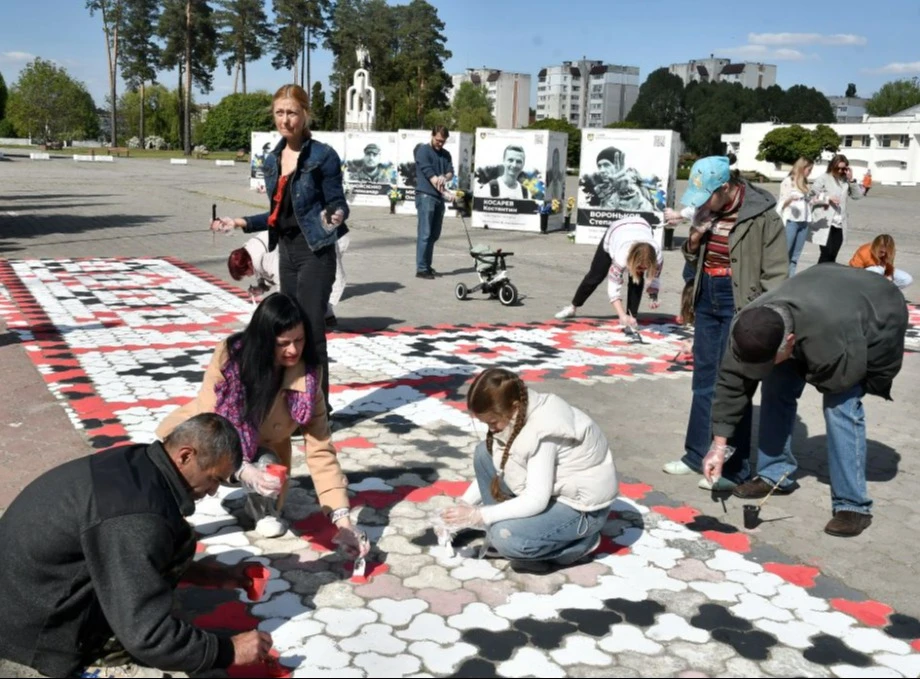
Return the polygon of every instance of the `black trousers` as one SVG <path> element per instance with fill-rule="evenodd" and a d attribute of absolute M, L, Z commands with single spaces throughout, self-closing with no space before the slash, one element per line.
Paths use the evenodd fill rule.
<path fill-rule="evenodd" d="M 293 237 L 282 236 L 279 241 L 279 271 L 281 292 L 297 299 L 306 316 L 306 329 L 305 358 L 308 364 L 314 363 L 323 367 L 322 387 L 329 413 L 329 367 L 326 338 L 325 316 L 336 270 L 336 250 L 333 244 L 313 252 L 303 236 L 298 234 Z"/>
<path fill-rule="evenodd" d="M 612 263 L 610 255 L 605 251 L 602 242 L 598 245 L 588 272 L 581 281 L 572 300 L 572 306 L 581 307 L 600 284 L 605 281 Z M 639 281 L 635 283 L 628 276 L 627 287 L 627 301 L 626 308 L 630 316 L 637 317 L 639 307 L 644 287 L 644 275 L 639 277 Z"/>
<path fill-rule="evenodd" d="M 843 231 L 839 228 L 832 227 L 831 226 L 826 245 L 820 246 L 820 254 L 818 263 L 832 263 L 836 262 L 838 254 L 843 242 Z"/>

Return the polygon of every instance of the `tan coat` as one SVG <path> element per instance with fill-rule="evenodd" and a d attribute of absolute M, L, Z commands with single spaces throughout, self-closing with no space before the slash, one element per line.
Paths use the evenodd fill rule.
<path fill-rule="evenodd" d="M 305 440 L 306 462 L 316 490 L 318 501 L 323 511 L 327 513 L 339 508 L 349 506 L 347 491 L 348 481 L 341 469 L 332 442 L 322 389 L 317 388 L 312 417 L 303 430 Z M 300 361 L 296 366 L 286 369 L 279 392 L 260 428 L 258 444 L 273 451 L 290 471 L 292 453 L 291 436 L 301 428 L 290 416 L 284 394 L 285 390 L 306 391 L 305 365 Z M 227 359 L 226 341 L 222 341 L 217 348 L 207 369 L 200 389 L 196 398 L 172 412 L 156 430 L 156 434 L 161 440 L 180 424 L 195 415 L 206 412 L 215 412 L 217 400 L 215 386 L 224 379 L 221 370 Z M 286 484 L 278 505 L 282 505 L 287 488 Z M 317 385 L 321 384 L 321 379 L 317 376 Z"/>

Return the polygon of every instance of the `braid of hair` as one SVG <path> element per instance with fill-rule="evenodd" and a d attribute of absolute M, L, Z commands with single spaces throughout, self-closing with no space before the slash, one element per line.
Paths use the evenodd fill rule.
<path fill-rule="evenodd" d="M 510 498 L 501 491 L 501 481 L 510 453 L 511 446 L 525 424 L 528 404 L 528 395 L 526 387 L 519 377 L 515 376 L 514 379 L 516 383 L 518 394 L 518 409 L 513 428 L 503 451 L 499 472 L 492 480 L 490 490 L 494 499 L 499 502 L 503 502 Z M 488 451 L 491 457 L 491 432 L 487 438 Z"/>

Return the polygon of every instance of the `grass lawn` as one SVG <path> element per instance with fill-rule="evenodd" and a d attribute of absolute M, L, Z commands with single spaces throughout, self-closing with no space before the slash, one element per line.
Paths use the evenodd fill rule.
<path fill-rule="evenodd" d="M 159 150 L 129 149 L 129 159 L 140 158 L 159 159 L 180 158 L 184 157 L 183 150 Z M 108 155 L 108 149 L 103 147 L 90 148 L 80 147 L 65 147 L 67 148 L 45 151 L 55 156 L 68 157 L 74 155 Z M 237 155 L 235 151 L 212 151 L 202 160 L 237 160 Z M 26 152 L 40 152 L 38 145 L 30 146 L 10 146 L 4 148 L 21 149 Z M 240 161 L 249 163 L 249 153 Z M 194 152 L 189 158 L 196 159 Z M 123 152 L 120 158 L 124 158 Z"/>

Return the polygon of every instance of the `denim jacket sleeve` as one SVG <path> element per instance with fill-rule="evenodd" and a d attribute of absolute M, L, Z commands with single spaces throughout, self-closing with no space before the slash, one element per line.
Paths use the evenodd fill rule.
<path fill-rule="evenodd" d="M 334 149 L 329 148 L 327 153 L 320 166 L 322 178 L 322 193 L 327 206 L 332 206 L 336 209 L 341 209 L 344 214 L 343 221 L 349 217 L 350 210 L 345 198 L 343 187 L 343 177 L 340 158 Z"/>
<path fill-rule="evenodd" d="M 244 217 L 246 224 L 243 228 L 244 233 L 250 233 L 268 230 L 268 219 L 270 215 L 270 212 L 263 212 L 255 215 Z"/>

